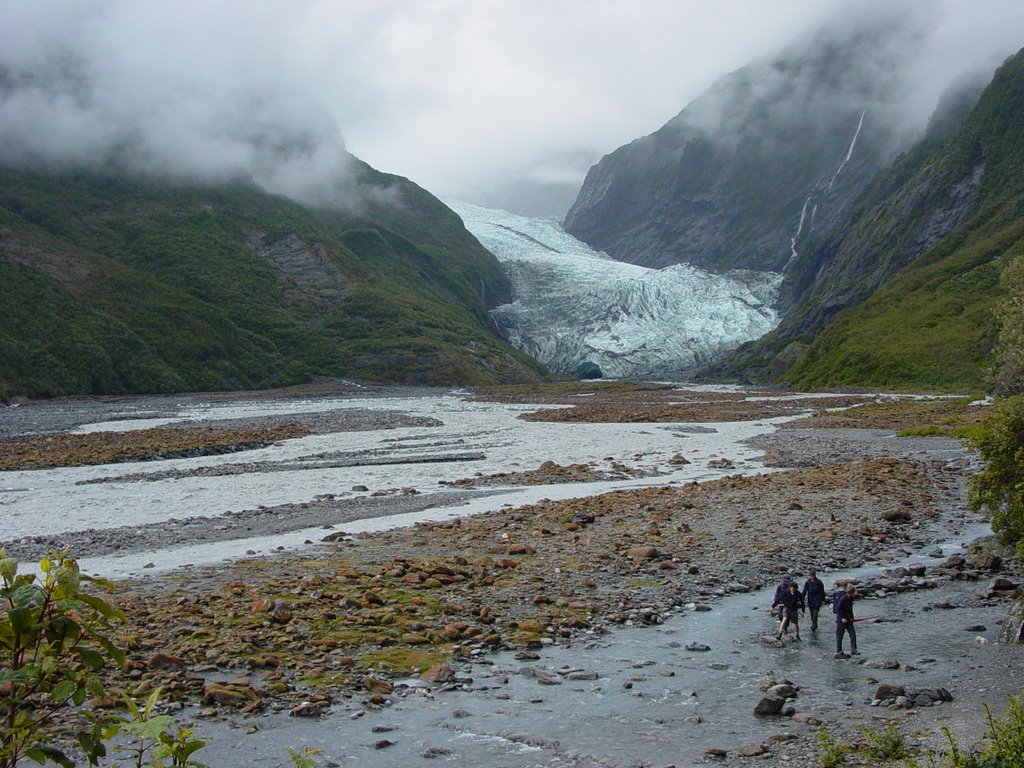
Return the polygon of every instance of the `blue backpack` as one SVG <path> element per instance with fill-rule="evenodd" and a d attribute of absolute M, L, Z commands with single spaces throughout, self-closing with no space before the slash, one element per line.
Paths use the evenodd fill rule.
<path fill-rule="evenodd" d="M 835 615 L 839 613 L 839 603 L 840 599 L 844 596 L 845 592 L 844 590 L 838 590 L 833 593 L 831 603 L 832 601 L 832 611 Z"/>

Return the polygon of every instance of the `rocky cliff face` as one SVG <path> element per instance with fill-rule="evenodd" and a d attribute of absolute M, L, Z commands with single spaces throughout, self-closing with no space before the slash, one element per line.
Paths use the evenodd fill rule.
<path fill-rule="evenodd" d="M 789 380 L 802 386 L 855 384 L 979 386 L 994 332 L 994 309 L 1001 297 L 1000 275 L 1005 264 L 1024 249 L 1024 182 L 1019 173 L 1024 154 L 1024 50 L 1006 61 L 964 119 L 962 105 L 953 104 L 951 112 L 962 117 L 937 116 L 932 123 L 936 130 L 873 180 L 828 233 L 814 238 L 788 267 L 779 298 L 786 316 L 772 334 L 746 345 L 716 367 L 714 374 Z"/>
<path fill-rule="evenodd" d="M 738 268 L 783 271 L 813 234 L 827 231 L 878 170 L 891 160 L 902 139 L 889 122 L 906 87 L 897 75 L 913 52 L 913 35 L 898 25 L 888 23 L 860 29 L 830 30 L 771 61 L 746 67 L 721 79 L 662 128 L 611 153 L 592 168 L 564 222 L 566 231 L 617 259 L 654 267 L 687 262 L 711 270 Z"/>

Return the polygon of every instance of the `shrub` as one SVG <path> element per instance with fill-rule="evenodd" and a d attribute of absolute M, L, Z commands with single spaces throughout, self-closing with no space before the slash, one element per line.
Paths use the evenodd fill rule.
<path fill-rule="evenodd" d="M 877 761 L 889 761 L 900 760 L 912 757 L 913 753 L 908 746 L 904 736 L 894 725 L 890 724 L 882 731 L 866 728 L 862 730 L 862 734 L 868 755 Z"/>
<path fill-rule="evenodd" d="M 128 755 L 135 768 L 206 768 L 191 757 L 206 744 L 189 729 L 174 725 L 170 716 L 154 713 L 161 691 L 154 691 L 141 707 L 129 697 L 121 701 L 131 717 L 82 707 L 88 697 L 105 697 L 101 673 L 109 664 L 124 665 L 125 654 L 108 635 L 125 617 L 119 609 L 85 589 L 85 585 L 109 589 L 110 583 L 81 574 L 78 563 L 64 551 L 42 559 L 39 566 L 41 577 L 34 573 L 18 574 L 17 562 L 0 549 L 0 768 L 14 768 L 27 758 L 37 763 L 54 762 L 66 768 L 73 768 L 75 761 L 53 742 L 56 733 L 73 737 L 91 766 L 107 755 L 107 745 L 116 735 L 123 737 L 113 751 Z"/>
<path fill-rule="evenodd" d="M 821 762 L 822 768 L 839 768 L 847 764 L 847 759 L 851 751 L 850 747 L 835 739 L 826 729 L 822 728 L 817 733 L 816 737 L 821 753 Z"/>
<path fill-rule="evenodd" d="M 81 574 L 76 561 L 63 552 L 40 561 L 41 579 L 35 574 L 17 574 L 17 562 L 0 551 L 0 727 L 0 768 L 13 768 L 26 757 L 39 763 L 49 760 L 66 767 L 75 764 L 63 751 L 49 743 L 45 736 L 59 714 L 75 709 L 72 731 L 91 764 L 106 753 L 104 742 L 117 731 L 111 718 L 79 707 L 90 698 L 104 695 L 98 674 L 108 663 L 124 664 L 124 653 L 107 637 L 115 622 L 123 620 L 123 613 L 97 596 L 84 592 L 83 583 L 106 584 Z"/>
<path fill-rule="evenodd" d="M 1024 459 L 1024 395 L 1004 400 L 997 408 L 995 412 L 967 442 L 969 446 L 979 452 L 985 464 L 984 470 L 973 477 L 969 497 L 969 506 L 974 510 L 986 509 L 991 513 L 993 529 L 1004 544 L 1015 544 L 1020 552 L 1024 555 Z"/>

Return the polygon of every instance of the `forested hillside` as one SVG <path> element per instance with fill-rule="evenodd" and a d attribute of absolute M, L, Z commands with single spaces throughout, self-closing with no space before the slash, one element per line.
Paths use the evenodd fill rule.
<path fill-rule="evenodd" d="M 538 377 L 541 368 L 496 337 L 487 310 L 508 300 L 508 285 L 496 260 L 465 230 L 459 217 L 410 181 L 380 173 L 353 159 L 360 202 L 314 209 L 265 192 L 247 179 L 216 185 L 193 185 L 114 172 L 50 171 L 0 167 L 0 398 L 235 389 L 295 384 L 325 375 L 391 382 L 444 384 L 512 381 Z"/>

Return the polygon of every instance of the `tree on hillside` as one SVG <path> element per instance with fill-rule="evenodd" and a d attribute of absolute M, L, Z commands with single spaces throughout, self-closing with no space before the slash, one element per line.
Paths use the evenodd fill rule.
<path fill-rule="evenodd" d="M 995 393 L 1001 395 L 1018 395 L 1024 393 L 1024 253 L 1013 258 L 1003 272 L 1001 280 L 1006 290 L 1006 297 L 997 310 L 997 317 L 999 324 L 999 332 L 993 362 L 992 377 Z"/>
<path fill-rule="evenodd" d="M 983 424 L 979 434 L 969 439 L 969 445 L 979 452 L 985 463 L 985 469 L 973 477 L 969 497 L 969 506 L 976 511 L 986 508 L 991 514 L 992 529 L 1004 543 L 1016 545 L 1019 553 L 1024 557 L 1024 394 L 1003 401 L 992 416 Z"/>

